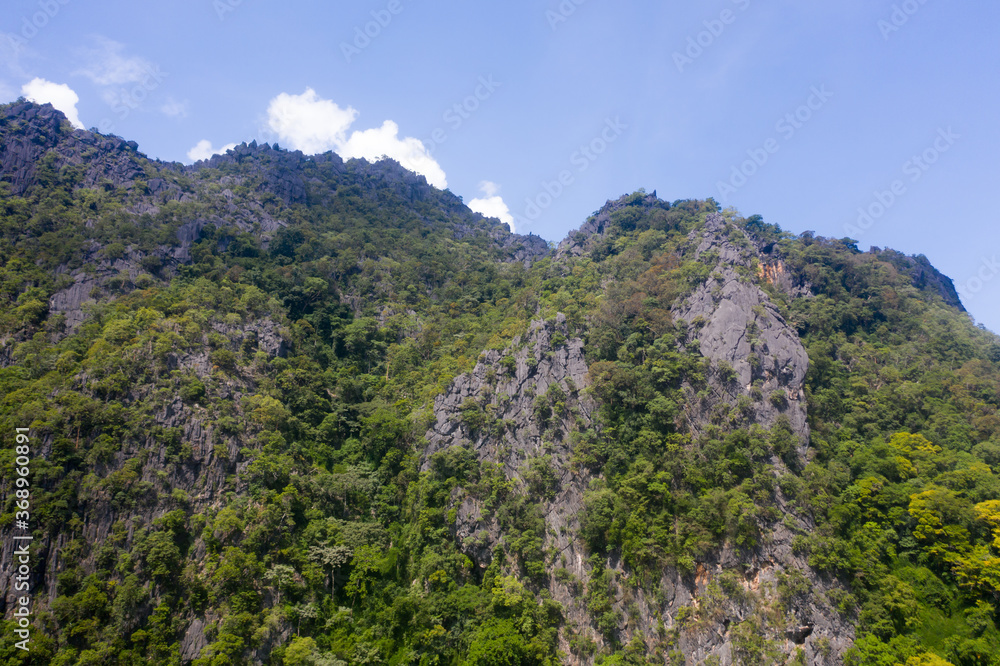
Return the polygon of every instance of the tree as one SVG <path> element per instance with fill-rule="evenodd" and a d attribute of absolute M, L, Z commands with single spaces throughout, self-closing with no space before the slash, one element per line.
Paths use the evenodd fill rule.
<path fill-rule="evenodd" d="M 524 638 L 517 630 L 512 620 L 506 619 L 490 618 L 470 635 L 470 647 L 465 662 L 465 666 L 519 666 L 524 663 L 526 651 L 526 642 Z"/>
<path fill-rule="evenodd" d="M 352 597 L 352 607 L 358 599 L 364 600 L 374 580 L 374 573 L 378 571 L 380 558 L 378 549 L 366 544 L 355 549 L 351 564 L 352 569 L 347 583 L 344 588 L 345 593 Z"/>

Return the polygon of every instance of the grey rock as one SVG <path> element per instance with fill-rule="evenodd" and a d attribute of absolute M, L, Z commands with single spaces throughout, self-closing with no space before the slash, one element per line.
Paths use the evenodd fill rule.
<path fill-rule="evenodd" d="M 188 663 L 201 656 L 201 650 L 209 644 L 204 632 L 206 625 L 204 619 L 200 617 L 196 617 L 187 628 L 180 642 L 180 655 L 183 663 Z"/>
<path fill-rule="evenodd" d="M 79 326 L 85 319 L 85 314 L 83 308 L 85 302 L 95 302 L 90 295 L 92 290 L 99 285 L 100 280 L 86 277 L 84 273 L 79 273 L 74 276 L 76 281 L 69 287 L 53 294 L 49 302 L 49 309 L 51 313 L 63 313 L 66 317 L 65 324 L 68 329 L 73 330 Z"/>
<path fill-rule="evenodd" d="M 761 265 L 766 258 L 754 244 L 744 237 L 741 246 L 732 240 L 742 234 L 717 213 L 708 216 L 704 229 L 692 232 L 690 239 L 695 260 L 717 257 L 708 280 L 674 307 L 674 319 L 689 323 L 689 338 L 698 341 L 701 354 L 712 361 L 715 371 L 708 376 L 712 394 L 708 400 L 698 400 L 689 386 L 688 423 L 696 433 L 700 424 L 710 423 L 712 412 L 721 401 L 735 407 L 740 396 L 753 399 L 752 413 L 740 426 L 756 423 L 764 427 L 772 427 L 780 415 L 785 415 L 804 449 L 809 440 L 804 386 L 808 365 L 808 356 L 796 332 L 784 319 L 770 298 L 750 277 L 754 265 Z M 736 376 L 728 381 L 724 369 L 727 364 Z M 755 382 L 760 391 L 760 398 L 753 398 Z"/>

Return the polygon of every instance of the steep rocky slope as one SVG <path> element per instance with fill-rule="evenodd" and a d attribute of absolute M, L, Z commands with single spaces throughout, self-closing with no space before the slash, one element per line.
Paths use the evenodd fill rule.
<path fill-rule="evenodd" d="M 486 352 L 471 373 L 461 376 L 434 404 L 435 425 L 426 433 L 425 469 L 433 455 L 451 446 L 469 446 L 481 461 L 500 464 L 519 489 L 540 504 L 545 523 L 543 550 L 549 552 L 548 566 L 562 572 L 551 580 L 548 591 L 564 608 L 568 625 L 561 644 L 573 665 L 594 663 L 571 646 L 567 638 L 584 636 L 601 648 L 607 642 L 582 592 L 595 571 L 579 533 L 584 494 L 593 476 L 572 462 L 571 434 L 601 427 L 595 419 L 583 341 L 568 330 L 563 314 L 550 321 L 538 321 L 507 350 Z M 813 529 L 811 521 L 791 509 L 778 488 L 776 501 L 784 519 L 765 526 L 763 542 L 752 549 L 725 545 L 699 562 L 693 572 L 666 567 L 651 584 L 630 585 L 635 574 L 612 552 L 602 565 L 615 579 L 613 609 L 621 619 L 617 639 L 624 644 L 636 637 L 662 637 L 691 663 L 740 664 L 757 650 L 768 659 L 790 659 L 800 652 L 806 664 L 837 663 L 852 643 L 853 626 L 830 602 L 845 591 L 840 583 L 814 571 L 791 547 L 795 536 Z M 713 214 L 689 237 L 692 258 L 711 266 L 711 277 L 674 305 L 674 314 L 713 369 L 705 396 L 686 383 L 685 428 L 694 435 L 717 423 L 720 404 L 739 411 L 738 421 L 721 421 L 726 427 L 774 426 L 781 419 L 798 439 L 797 462 L 804 465 L 809 441 L 804 385 L 809 359 L 796 333 L 756 283 L 755 267 L 770 261 L 771 272 L 783 270 L 780 260 L 766 255 L 721 215 Z M 496 546 L 508 536 L 488 506 L 459 488 L 451 500 L 456 511 L 453 533 L 465 552 L 482 568 L 489 564 Z M 538 484 L 531 461 L 543 459 L 552 473 L 550 488 Z M 609 205 L 583 233 L 600 234 L 617 206 Z M 574 247 L 560 246 L 562 259 L 583 255 L 580 236 Z M 768 642 L 768 649 L 752 647 L 756 636 Z M 775 456 L 769 463 L 777 470 L 787 467 Z M 471 417 L 485 413 L 488 426 Z"/>
<path fill-rule="evenodd" d="M 458 377 L 452 386 L 434 401 L 435 425 L 426 433 L 425 469 L 431 456 L 452 446 L 470 446 L 480 459 L 500 464 L 506 476 L 519 479 L 531 473 L 532 461 L 540 461 L 552 476 L 532 488 L 543 493 L 538 500 L 546 503 L 547 547 L 552 546 L 578 570 L 582 568 L 583 552 L 566 536 L 575 528 L 582 494 L 581 477 L 570 469 L 569 432 L 590 426 L 593 404 L 581 391 L 586 385 L 587 368 L 580 338 L 571 337 L 562 314 L 551 321 L 534 321 L 528 332 L 503 351 L 490 350 L 484 353 L 471 373 Z M 462 547 L 483 568 L 489 563 L 495 546 L 504 536 L 482 502 L 459 493 L 454 500 L 457 510 L 454 532 Z"/>
<path fill-rule="evenodd" d="M 712 412 L 720 402 L 751 412 L 749 421 L 768 428 L 783 414 L 804 448 L 809 440 L 804 387 L 808 364 L 808 356 L 796 332 L 784 319 L 768 296 L 755 282 L 760 276 L 773 278 L 784 273 L 780 259 L 766 269 L 768 259 L 755 244 L 718 214 L 710 214 L 703 229 L 692 233 L 693 259 L 706 261 L 711 269 L 710 277 L 677 305 L 673 315 L 689 324 L 691 337 L 696 338 L 701 354 L 712 361 L 715 371 L 709 378 L 712 394 L 705 400 L 691 399 L 690 426 L 696 430 L 712 420 Z M 753 401 L 752 407 L 745 406 L 747 397 Z M 688 387 L 689 398 L 694 398 L 694 390 Z"/>

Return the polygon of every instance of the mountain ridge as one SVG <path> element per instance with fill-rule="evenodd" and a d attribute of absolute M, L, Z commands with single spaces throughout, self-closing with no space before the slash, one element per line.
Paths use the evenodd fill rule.
<path fill-rule="evenodd" d="M 44 153 L 55 148 L 63 137 L 76 144 L 117 156 L 117 163 L 99 165 L 100 172 L 117 188 L 133 181 L 142 173 L 132 157 L 147 159 L 135 142 L 86 130 L 73 129 L 64 115 L 50 104 L 41 105 L 20 100 L 6 105 L 2 123 L 5 128 L 11 124 L 26 123 L 31 130 L 24 142 L 14 142 L 3 129 L 3 153 L 0 157 L 0 181 L 11 182 L 14 194 L 21 194 L 33 176 L 33 166 Z M 204 168 L 221 169 L 264 158 L 275 158 L 279 168 L 293 172 L 282 177 L 273 174 L 264 187 L 280 196 L 286 204 L 305 203 L 305 185 L 296 168 L 308 162 L 330 165 L 333 170 L 342 172 L 350 165 L 355 165 L 355 172 L 368 177 L 383 178 L 392 183 L 397 194 L 414 198 L 432 189 L 423 177 L 407 170 L 390 157 L 373 163 L 360 158 L 344 161 L 332 151 L 311 156 L 298 151 L 288 151 L 252 141 L 240 144 L 223 154 L 217 154 L 189 165 L 172 162 L 151 161 L 159 168 L 192 173 Z M 884 254 L 892 263 L 911 274 L 915 287 L 935 289 L 950 305 L 965 310 L 951 279 L 941 273 L 922 255 L 908 256 L 888 248 L 873 247 L 868 251 L 877 255 Z M 609 200 L 582 225 L 557 243 L 555 257 L 574 252 L 576 238 L 602 235 L 612 213 L 627 205 L 629 194 Z M 150 194 L 180 199 L 184 194 L 160 178 L 154 178 L 145 185 Z M 542 255 L 537 236 L 510 234 L 514 238 L 529 239 L 522 261 Z M 63 157 L 61 166 L 74 164 L 82 151 L 73 146 L 71 154 Z M 99 176 L 92 169 L 82 186 L 93 186 Z M 656 191 L 645 196 L 645 205 L 656 206 Z M 460 198 L 451 195 L 450 205 L 460 203 Z M 491 219 L 473 213 L 483 220 Z"/>
<path fill-rule="evenodd" d="M 191 166 L 149 160 L 130 142 L 73 129 L 52 107 L 18 103 L 0 107 L 0 303 L 0 424 L 31 429 L 34 448 L 32 573 L 37 649 L 25 662 L 4 632 L 0 655 L 12 663 L 164 663 L 745 664 L 986 663 L 1000 653 L 990 572 L 1000 459 L 1000 338 L 972 326 L 950 282 L 921 257 L 858 249 L 855 240 L 796 235 L 708 200 L 663 201 L 641 190 L 609 201 L 556 247 L 469 211 L 459 198 L 389 160 L 373 163 L 246 144 Z M 14 485 L 0 479 L 0 559 L 13 558 Z M 17 599 L 9 579 L 0 579 L 0 604 L 8 616 Z"/>

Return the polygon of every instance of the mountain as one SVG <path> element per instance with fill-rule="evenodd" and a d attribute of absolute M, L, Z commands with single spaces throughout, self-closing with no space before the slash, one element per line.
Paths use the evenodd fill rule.
<path fill-rule="evenodd" d="M 556 247 L 481 216 L 391 160 L 373 163 L 248 144 L 190 166 L 149 160 L 134 142 L 74 129 L 54 108 L 20 101 L 0 107 L 0 424 L 7 435 L 0 486 L 0 558 L 9 572 L 28 559 L 26 579 L 0 577 L 1 661 L 13 664 L 843 664 L 1000 664 L 996 607 L 1000 594 L 1000 338 L 971 323 L 950 280 L 919 257 L 781 229 L 708 200 L 664 201 L 642 190 L 609 201 Z M 30 652 L 18 648 L 18 616 L 30 611 Z"/>

